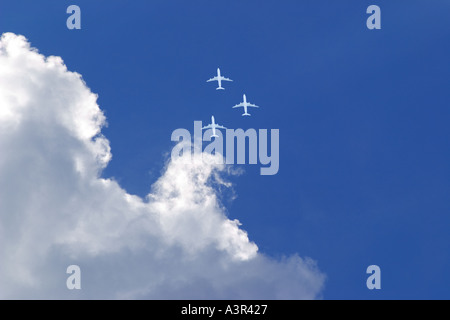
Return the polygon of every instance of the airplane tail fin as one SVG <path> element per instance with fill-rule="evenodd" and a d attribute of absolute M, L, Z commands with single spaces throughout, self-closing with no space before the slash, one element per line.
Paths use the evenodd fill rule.
<path fill-rule="evenodd" d="M 215 138 L 219 138 L 219 136 L 217 135 L 212 135 L 211 138 L 214 137 Z"/>
<path fill-rule="evenodd" d="M 241 115 L 243 116 L 250 116 L 252 115 L 248 113 L 244 113 L 244 114 Z"/>
<path fill-rule="evenodd" d="M 215 89 L 217 90 L 224 90 L 226 89 L 222 87 L 218 87 L 218 88 Z"/>

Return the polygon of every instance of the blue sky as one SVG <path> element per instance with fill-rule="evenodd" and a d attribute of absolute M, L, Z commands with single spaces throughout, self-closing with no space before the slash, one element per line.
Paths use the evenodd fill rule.
<path fill-rule="evenodd" d="M 233 128 L 280 128 L 280 170 L 276 176 L 259 176 L 259 166 L 244 166 L 245 174 L 231 178 L 237 198 L 233 201 L 222 195 L 230 218 L 238 218 L 262 252 L 274 257 L 297 253 L 313 258 L 327 277 L 323 294 L 324 299 L 449 299 L 450 235 L 450 193 L 449 104 L 450 4 L 446 1 L 334 1 L 330 0 L 288 1 L 132 1 L 4 1 L 0 2 L 0 31 L 23 34 L 43 55 L 61 55 L 70 70 L 79 72 L 93 92 L 99 94 L 98 104 L 105 111 L 109 126 L 102 131 L 111 143 L 113 158 L 102 176 L 114 178 L 130 193 L 144 197 L 163 169 L 165 155 L 174 146 L 169 137 L 175 128 L 193 129 L 193 120 L 209 121 L 212 113 L 220 124 Z M 382 273 L 382 290 L 372 292 L 366 288 L 366 268 L 372 264 L 380 265 Z M 67 30 L 65 9 L 71 4 L 79 5 L 82 12 L 82 30 Z M 380 5 L 382 12 L 382 30 L 366 29 L 366 8 L 372 4 Z M 245 118 L 230 107 L 240 102 L 243 94 L 261 107 Z M 215 74 L 217 67 L 235 82 L 225 83 L 226 91 L 217 91 L 205 81 Z"/>

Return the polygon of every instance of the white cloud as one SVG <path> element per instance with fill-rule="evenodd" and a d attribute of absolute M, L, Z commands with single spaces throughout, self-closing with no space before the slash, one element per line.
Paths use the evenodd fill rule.
<path fill-rule="evenodd" d="M 200 163 L 198 159 L 190 164 L 174 161 L 169 162 L 165 171 L 154 185 L 146 200 L 130 195 L 113 180 L 100 178 L 100 174 L 111 158 L 109 141 L 100 134 L 106 119 L 96 103 L 97 96 L 90 91 L 78 73 L 69 72 L 60 57 L 45 57 L 32 48 L 24 37 L 7 32 L 0 40 L 0 298 L 180 298 L 255 299 L 260 298 L 311 299 L 320 296 L 324 278 L 313 261 L 295 256 L 278 261 L 262 255 L 237 220 L 229 220 L 217 197 L 214 184 L 225 184 L 222 180 L 213 178 L 226 168 L 222 165 Z M 66 267 L 72 264 L 80 265 L 82 272 L 82 291 L 69 291 L 66 287 Z"/>

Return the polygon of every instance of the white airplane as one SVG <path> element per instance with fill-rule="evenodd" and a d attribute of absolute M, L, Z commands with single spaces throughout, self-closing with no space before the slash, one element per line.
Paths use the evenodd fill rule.
<path fill-rule="evenodd" d="M 241 115 L 244 116 L 249 116 L 251 115 L 247 112 L 247 108 L 249 107 L 253 107 L 258 108 L 260 107 L 258 106 L 248 102 L 247 101 L 246 95 L 244 93 L 243 98 L 243 102 L 242 102 L 239 104 L 232 107 L 232 108 L 243 107 L 244 109 L 244 114 Z"/>
<path fill-rule="evenodd" d="M 232 79 L 226 78 L 222 76 L 221 75 L 220 69 L 218 67 L 217 72 L 217 76 L 206 81 L 209 82 L 214 81 L 218 81 L 218 88 L 215 89 L 217 90 L 222 89 L 220 90 L 225 90 L 221 85 L 223 80 L 224 81 L 233 81 Z"/>
<path fill-rule="evenodd" d="M 215 120 L 213 115 L 211 118 L 212 123 L 206 126 L 202 127 L 202 130 L 207 129 L 212 129 L 212 133 L 211 138 L 213 137 L 217 138 L 219 137 L 216 133 L 216 128 L 223 129 L 228 129 L 225 127 L 217 124 L 216 125 Z"/>

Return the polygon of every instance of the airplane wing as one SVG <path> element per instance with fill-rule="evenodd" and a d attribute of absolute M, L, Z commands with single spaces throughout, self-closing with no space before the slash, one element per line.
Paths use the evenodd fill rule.
<path fill-rule="evenodd" d="M 213 128 L 212 127 L 212 126 L 210 123 L 209 125 L 202 127 L 202 130 L 207 129 Z"/>
<path fill-rule="evenodd" d="M 225 127 L 220 125 L 216 125 L 216 128 L 224 129 L 228 129 Z"/>
<path fill-rule="evenodd" d="M 259 108 L 259 106 L 252 104 L 248 103 L 247 105 L 248 107 L 252 107 Z"/>
<path fill-rule="evenodd" d="M 218 81 L 218 77 L 217 76 L 215 77 L 210 79 L 205 82 Z"/>
<path fill-rule="evenodd" d="M 243 105 L 245 104 L 242 103 L 238 104 L 232 107 L 232 108 L 243 107 L 245 106 Z"/>
<path fill-rule="evenodd" d="M 232 81 L 230 82 L 234 81 L 228 78 L 222 77 L 222 81 Z"/>

